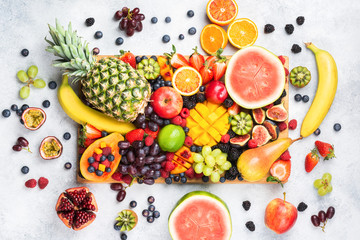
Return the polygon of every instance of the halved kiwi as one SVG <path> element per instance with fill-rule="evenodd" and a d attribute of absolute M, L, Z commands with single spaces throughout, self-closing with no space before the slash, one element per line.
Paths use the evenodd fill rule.
<path fill-rule="evenodd" d="M 121 227 L 120 230 L 121 231 L 129 231 L 133 229 L 137 224 L 138 220 L 138 216 L 137 215 L 134 211 L 127 209 L 126 210 L 122 210 L 122 211 L 118 213 L 118 217 L 115 220 L 117 221 L 116 225 Z"/>
<path fill-rule="evenodd" d="M 240 112 L 240 113 L 232 117 L 232 119 L 230 123 L 232 127 L 232 130 L 238 135 L 244 135 L 250 132 L 253 126 L 253 121 L 251 115 L 244 112 Z"/>
<path fill-rule="evenodd" d="M 291 70 L 289 78 L 292 85 L 299 88 L 303 88 L 304 87 L 310 82 L 311 78 L 311 72 L 305 67 L 300 66 L 296 67 Z"/>
<path fill-rule="evenodd" d="M 152 80 L 157 78 L 160 74 L 160 67 L 159 63 L 152 58 L 148 59 L 144 59 L 137 64 L 137 69 L 139 73 L 143 75 L 146 79 Z"/>

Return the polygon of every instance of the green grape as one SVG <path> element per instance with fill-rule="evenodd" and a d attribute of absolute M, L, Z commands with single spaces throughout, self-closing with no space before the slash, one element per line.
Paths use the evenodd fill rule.
<path fill-rule="evenodd" d="M 210 176 L 213 171 L 213 167 L 212 167 L 205 165 L 203 169 L 203 174 L 206 176 Z"/>
<path fill-rule="evenodd" d="M 202 173 L 205 165 L 203 162 L 198 163 L 194 164 L 194 171 L 199 174 Z"/>
<path fill-rule="evenodd" d="M 221 169 L 224 170 L 229 170 L 230 169 L 232 165 L 231 162 L 227 161 L 225 161 L 224 164 L 221 165 Z"/>
<path fill-rule="evenodd" d="M 216 157 L 216 163 L 221 166 L 222 165 L 226 162 L 227 158 L 222 154 L 221 154 L 217 156 Z"/>
<path fill-rule="evenodd" d="M 218 169 L 218 171 L 220 175 L 224 173 L 224 170 L 220 169 Z"/>
<path fill-rule="evenodd" d="M 17 78 L 22 82 L 26 82 L 30 79 L 29 78 L 25 71 L 21 70 L 17 72 Z"/>
<path fill-rule="evenodd" d="M 205 158 L 208 154 L 209 156 L 212 151 L 210 146 L 204 146 L 202 149 L 202 154 Z"/>
<path fill-rule="evenodd" d="M 209 155 L 205 157 L 205 161 L 206 165 L 208 165 L 210 167 L 214 167 L 215 163 L 215 158 L 211 155 Z"/>
<path fill-rule="evenodd" d="M 198 153 L 195 153 L 193 157 L 193 159 L 196 163 L 200 163 L 204 161 L 204 159 L 202 155 Z"/>
<path fill-rule="evenodd" d="M 220 178 L 220 176 L 219 172 L 215 171 L 211 173 L 211 178 L 210 176 L 211 181 L 215 183 L 218 182 L 219 182 Z"/>
<path fill-rule="evenodd" d="M 39 88 L 44 88 L 46 85 L 45 81 L 41 79 L 38 79 L 34 80 L 34 87 Z"/>
<path fill-rule="evenodd" d="M 324 186 L 323 186 L 319 188 L 318 191 L 318 195 L 322 196 L 326 195 L 328 191 L 326 187 Z"/>
<path fill-rule="evenodd" d="M 211 154 L 213 157 L 217 157 L 218 156 L 222 153 L 220 149 L 214 149 Z"/>
<path fill-rule="evenodd" d="M 323 184 L 322 179 L 317 179 L 313 182 L 315 183 L 313 184 L 316 189 L 318 189 L 323 186 Z"/>
<path fill-rule="evenodd" d="M 331 174 L 329 173 L 324 173 L 322 177 L 322 179 L 327 181 L 329 184 L 331 182 L 332 178 Z"/>
<path fill-rule="evenodd" d="M 38 72 L 38 67 L 34 65 L 33 65 L 31 66 L 30 66 L 27 72 L 28 76 L 33 79 L 35 78 Z"/>
<path fill-rule="evenodd" d="M 20 93 L 19 93 L 21 98 L 24 99 L 28 98 L 30 94 L 30 88 L 28 86 L 24 86 L 20 89 Z"/>
<path fill-rule="evenodd" d="M 328 193 L 332 192 L 333 188 L 331 184 L 329 183 L 327 187 L 327 193 Z"/>

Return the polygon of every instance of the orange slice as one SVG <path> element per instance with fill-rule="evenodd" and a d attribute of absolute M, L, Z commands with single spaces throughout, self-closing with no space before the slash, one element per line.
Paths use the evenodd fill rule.
<path fill-rule="evenodd" d="M 200 87 L 202 84 L 202 79 L 200 73 L 195 69 L 194 68 L 185 66 L 178 69 L 176 71 L 173 76 L 172 80 L 172 84 L 175 90 L 179 92 L 181 95 L 185 96 L 189 96 L 193 95 L 198 92 Z"/>
<path fill-rule="evenodd" d="M 215 54 L 218 49 L 221 48 L 225 48 L 228 42 L 228 39 L 227 34 L 223 28 L 217 25 L 213 24 L 210 24 L 205 26 L 202 30 L 200 37 L 200 43 L 204 51 L 209 54 Z"/>
<path fill-rule="evenodd" d="M 257 39 L 258 35 L 258 31 L 257 27 L 254 22 L 249 19 L 245 18 L 240 18 L 242 19 L 237 19 L 232 22 L 229 26 L 227 32 L 228 38 L 230 42 L 234 47 L 241 48 L 247 47 L 253 45 Z"/>
<path fill-rule="evenodd" d="M 210 0 L 207 5 L 206 11 L 207 15 L 211 22 L 221 26 L 224 26 L 232 22 L 236 17 L 238 13 L 238 7 L 235 0 Z"/>

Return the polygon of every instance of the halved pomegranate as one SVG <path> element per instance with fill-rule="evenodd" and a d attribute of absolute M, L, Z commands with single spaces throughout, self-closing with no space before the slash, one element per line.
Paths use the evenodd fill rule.
<path fill-rule="evenodd" d="M 46 119 L 46 114 L 41 108 L 29 107 L 23 112 L 21 117 L 24 123 L 24 126 L 28 129 L 33 131 L 38 129 L 45 123 Z"/>
<path fill-rule="evenodd" d="M 63 147 L 61 143 L 56 137 L 52 136 L 47 136 L 49 137 L 44 138 L 40 145 L 40 149 L 39 149 L 41 157 L 46 160 L 49 160 L 57 158 L 61 156 Z"/>
<path fill-rule="evenodd" d="M 63 222 L 66 226 L 75 230 L 80 230 L 88 226 L 95 220 L 96 216 L 94 212 L 98 212 L 98 207 L 94 196 L 87 187 L 78 187 L 65 190 L 59 197 L 55 207 L 58 216 Z"/>

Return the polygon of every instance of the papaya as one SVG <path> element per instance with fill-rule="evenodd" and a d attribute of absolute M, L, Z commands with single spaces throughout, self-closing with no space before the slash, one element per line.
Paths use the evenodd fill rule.
<path fill-rule="evenodd" d="M 94 142 L 86 149 L 81 157 L 79 165 L 80 165 L 80 171 L 83 177 L 89 181 L 98 182 L 102 182 L 106 180 L 111 177 L 116 170 L 120 162 L 121 158 L 119 151 L 118 142 L 124 140 L 124 137 L 119 133 L 113 133 L 103 138 L 98 139 Z"/>

